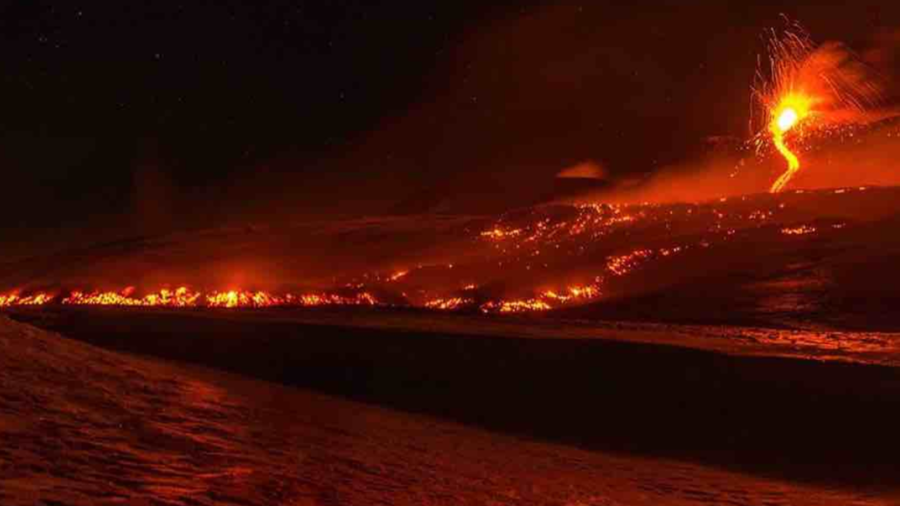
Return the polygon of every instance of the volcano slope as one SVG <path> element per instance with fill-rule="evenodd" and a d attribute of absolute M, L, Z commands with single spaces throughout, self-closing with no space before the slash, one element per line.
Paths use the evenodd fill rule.
<path fill-rule="evenodd" d="M 493 217 L 413 216 L 287 225 L 257 225 L 190 232 L 157 237 L 134 237 L 96 245 L 47 244 L 33 257 L 0 258 L 0 293 L 49 293 L 60 303 L 74 290 L 84 293 L 127 290 L 134 297 L 184 285 L 208 294 L 230 290 L 284 294 L 328 293 L 356 301 L 362 294 L 383 307 L 427 308 L 469 313 L 555 312 L 556 317 L 575 319 L 735 325 L 775 328 L 893 331 L 900 327 L 894 307 L 900 298 L 898 259 L 900 255 L 900 189 L 871 187 L 743 196 L 696 204 L 592 205 L 543 205 Z M 256 305 L 249 296 L 245 305 Z"/>
<path fill-rule="evenodd" d="M 898 189 L 856 188 L 741 197 L 700 204 L 620 206 L 560 205 L 524 209 L 498 218 L 429 216 L 222 230 L 133 239 L 9 260 L 0 269 L 4 288 L 60 294 L 54 302 L 39 308 L 11 308 L 14 318 L 96 346 L 155 358 L 120 358 L 163 367 L 159 359 L 174 359 L 266 381 L 258 390 L 293 392 L 285 405 L 307 388 L 352 400 L 310 410 L 345 412 L 350 421 L 381 405 L 396 417 L 429 420 L 432 428 L 462 422 L 468 431 L 446 446 L 463 450 L 476 434 L 513 441 L 497 451 L 496 467 L 519 458 L 529 470 L 532 461 L 513 446 L 537 444 L 592 457 L 588 470 L 605 458 L 637 462 L 630 472 L 653 471 L 663 485 L 657 488 L 615 479 L 606 491 L 571 498 L 542 488 L 529 495 L 513 487 L 522 503 L 587 504 L 693 503 L 794 504 L 827 502 L 889 504 L 897 500 L 900 444 L 894 434 L 900 421 L 896 299 L 900 284 L 896 283 Z M 119 289 L 127 285 L 150 291 L 183 283 L 205 289 L 367 291 L 380 301 L 371 308 L 318 308 L 152 309 L 75 307 L 58 304 L 67 289 Z M 429 475 L 432 480 L 462 479 L 467 460 L 484 458 L 474 452 Z M 547 483 L 532 475 L 504 467 L 490 483 Z M 696 488 L 682 496 L 659 491 L 679 491 L 679 465 L 700 479 Z M 250 380 L 207 371 L 229 396 Z M 579 472 L 560 462 L 559 483 L 579 487 Z M 737 496 L 720 496 L 715 475 L 728 477 Z M 514 501 L 493 493 L 492 498 L 446 499 L 446 503 Z M 286 420 L 300 419 L 279 400 L 269 407 Z M 11 427 L 35 416 L 21 409 L 9 418 Z M 424 440 L 422 453 L 430 459 L 444 451 Z M 757 495 L 775 484 L 794 496 Z M 45 428 L 25 426 L 24 434 L 41 439 Z M 94 366 L 86 353 L 74 354 L 80 367 Z M 185 375 L 200 374 L 190 367 L 164 365 Z M 6 383 L 25 389 L 29 380 L 17 376 Z M 269 419 L 250 419 L 248 428 L 269 426 Z M 252 403 L 269 394 L 250 393 L 245 401 Z M 356 474 L 335 488 L 353 488 Z M 255 489 L 240 497 L 250 501 L 261 493 Z M 27 370 L 30 357 L 10 370 Z M 406 496 L 392 496 L 387 502 L 412 501 Z M 426 479 L 420 490 L 440 488 Z"/>

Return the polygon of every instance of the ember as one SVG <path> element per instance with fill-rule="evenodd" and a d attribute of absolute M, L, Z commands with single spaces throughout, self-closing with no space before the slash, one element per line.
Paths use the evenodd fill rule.
<path fill-rule="evenodd" d="M 650 250 L 644 249 L 627 254 L 610 258 L 607 263 L 607 268 L 613 275 L 620 276 L 626 275 L 644 260 L 650 257 L 654 253 Z"/>
<path fill-rule="evenodd" d="M 277 295 L 262 291 L 253 292 L 240 290 L 221 292 L 214 291 L 207 294 L 191 290 L 185 286 L 174 290 L 165 289 L 138 298 L 132 296 L 133 288 L 128 288 L 118 292 L 98 292 L 73 291 L 66 296 L 59 298 L 43 293 L 24 297 L 16 294 L 0 295 L 0 307 L 15 307 L 45 305 L 57 301 L 62 305 L 79 306 L 155 307 L 188 308 L 206 307 L 211 308 L 253 308 L 276 307 L 304 307 L 350 305 L 359 306 L 366 305 L 371 306 L 378 305 L 379 301 L 369 293 L 363 293 L 347 296 L 326 293 L 297 295 L 289 294 Z"/>
<path fill-rule="evenodd" d="M 454 310 L 464 306 L 473 304 L 472 299 L 465 299 L 458 297 L 444 299 L 442 298 L 427 301 L 424 306 L 429 309 L 444 310 Z"/>
<path fill-rule="evenodd" d="M 44 293 L 40 293 L 31 296 L 21 297 L 16 294 L 4 295 L 0 295 L 0 308 L 4 307 L 21 306 L 39 306 L 44 305 L 52 301 L 53 297 Z"/>
<path fill-rule="evenodd" d="M 96 292 L 88 294 L 77 291 L 71 293 L 69 297 L 63 299 L 62 303 L 68 305 L 97 306 L 132 306 L 155 307 L 189 307 L 196 306 L 201 294 L 190 291 L 187 287 L 181 287 L 175 290 L 162 289 L 157 293 L 149 294 L 142 298 L 138 299 L 130 296 L 134 289 L 126 289 L 120 292 L 106 292 L 100 293 Z"/>
<path fill-rule="evenodd" d="M 526 300 L 519 300 L 490 302 L 481 306 L 481 311 L 485 313 L 499 312 L 500 313 L 516 313 L 542 311 L 546 311 L 551 309 L 550 305 L 543 301 L 535 299 L 530 299 Z"/>
<path fill-rule="evenodd" d="M 814 233 L 817 231 L 816 227 L 805 225 L 802 226 L 782 228 L 781 233 L 787 235 L 805 235 Z"/>

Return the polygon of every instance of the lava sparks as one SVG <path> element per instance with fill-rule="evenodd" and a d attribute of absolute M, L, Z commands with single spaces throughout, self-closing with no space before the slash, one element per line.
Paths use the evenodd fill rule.
<path fill-rule="evenodd" d="M 759 71 L 753 95 L 764 111 L 766 127 L 758 142 L 769 137 L 776 150 L 787 160 L 788 168 L 771 186 L 770 193 L 777 193 L 784 190 L 801 168 L 801 162 L 796 152 L 798 147 L 790 148 L 787 140 L 799 145 L 811 130 L 827 133 L 839 128 L 865 123 L 871 119 L 870 110 L 879 102 L 882 87 L 877 76 L 840 43 L 828 43 L 816 46 L 806 32 L 798 24 L 793 24 L 781 35 L 773 33 L 769 44 L 770 66 L 768 72 Z"/>
<path fill-rule="evenodd" d="M 756 238 L 760 241 L 780 240 L 792 245 L 805 239 L 825 239 L 852 226 L 856 217 L 839 215 L 823 220 L 808 212 L 816 207 L 808 202 L 852 201 L 854 210 L 884 190 L 848 187 L 823 191 L 797 191 L 778 196 L 746 196 L 697 204 L 577 205 L 549 205 L 507 213 L 495 219 L 466 221 L 463 235 L 453 235 L 455 246 L 422 255 L 387 259 L 382 266 L 334 272 L 327 280 L 286 279 L 280 287 L 250 281 L 250 288 L 197 284 L 177 276 L 162 286 L 140 286 L 138 281 L 124 277 L 119 282 L 124 289 L 38 280 L 0 292 L 0 308 L 43 306 L 187 309 L 239 309 L 343 307 L 372 307 L 491 314 L 540 313 L 589 304 L 604 304 L 646 289 L 661 274 L 677 279 L 682 269 L 691 270 L 707 263 L 713 249 Z"/>

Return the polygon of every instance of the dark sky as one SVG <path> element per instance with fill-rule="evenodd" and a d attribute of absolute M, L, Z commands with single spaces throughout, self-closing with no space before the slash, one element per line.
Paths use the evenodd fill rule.
<path fill-rule="evenodd" d="M 707 137 L 748 135 L 749 90 L 765 27 L 779 26 L 782 12 L 806 26 L 817 41 L 839 39 L 859 48 L 900 27 L 900 2 L 889 0 L 771 2 L 676 1 L 666 2 L 509 2 L 502 5 L 477 0 L 100 2 L 8 1 L 0 1 L 0 160 L 7 213 L 2 229 L 9 236 L 26 236 L 35 231 L 90 227 L 100 221 L 127 225 L 130 232 L 161 231 L 227 220 L 361 215 L 411 209 L 492 210 L 527 201 L 547 191 L 560 169 L 590 159 L 617 175 L 645 173 L 697 153 Z"/>

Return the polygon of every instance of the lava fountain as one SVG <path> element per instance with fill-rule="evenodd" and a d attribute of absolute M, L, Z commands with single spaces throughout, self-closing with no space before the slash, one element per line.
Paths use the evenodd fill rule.
<path fill-rule="evenodd" d="M 771 186 L 770 193 L 778 193 L 785 188 L 801 168 L 801 160 L 788 143 L 788 137 L 799 144 L 810 131 L 830 133 L 845 127 L 866 123 L 872 119 L 874 107 L 880 100 L 882 88 L 881 79 L 841 43 L 831 42 L 816 46 L 806 32 L 796 23 L 782 34 L 773 33 L 769 45 L 769 71 L 757 73 L 757 83 L 753 91 L 754 98 L 764 112 L 766 128 L 756 139 L 759 147 L 768 139 L 788 163 L 788 168 Z"/>
<path fill-rule="evenodd" d="M 790 94 L 783 99 L 778 107 L 773 113 L 769 128 L 773 143 L 777 149 L 788 162 L 788 169 L 775 181 L 769 191 L 773 193 L 780 192 L 800 169 L 800 162 L 798 156 L 789 149 L 785 142 L 785 135 L 802 121 L 809 117 L 812 101 L 810 97 L 800 94 Z"/>

